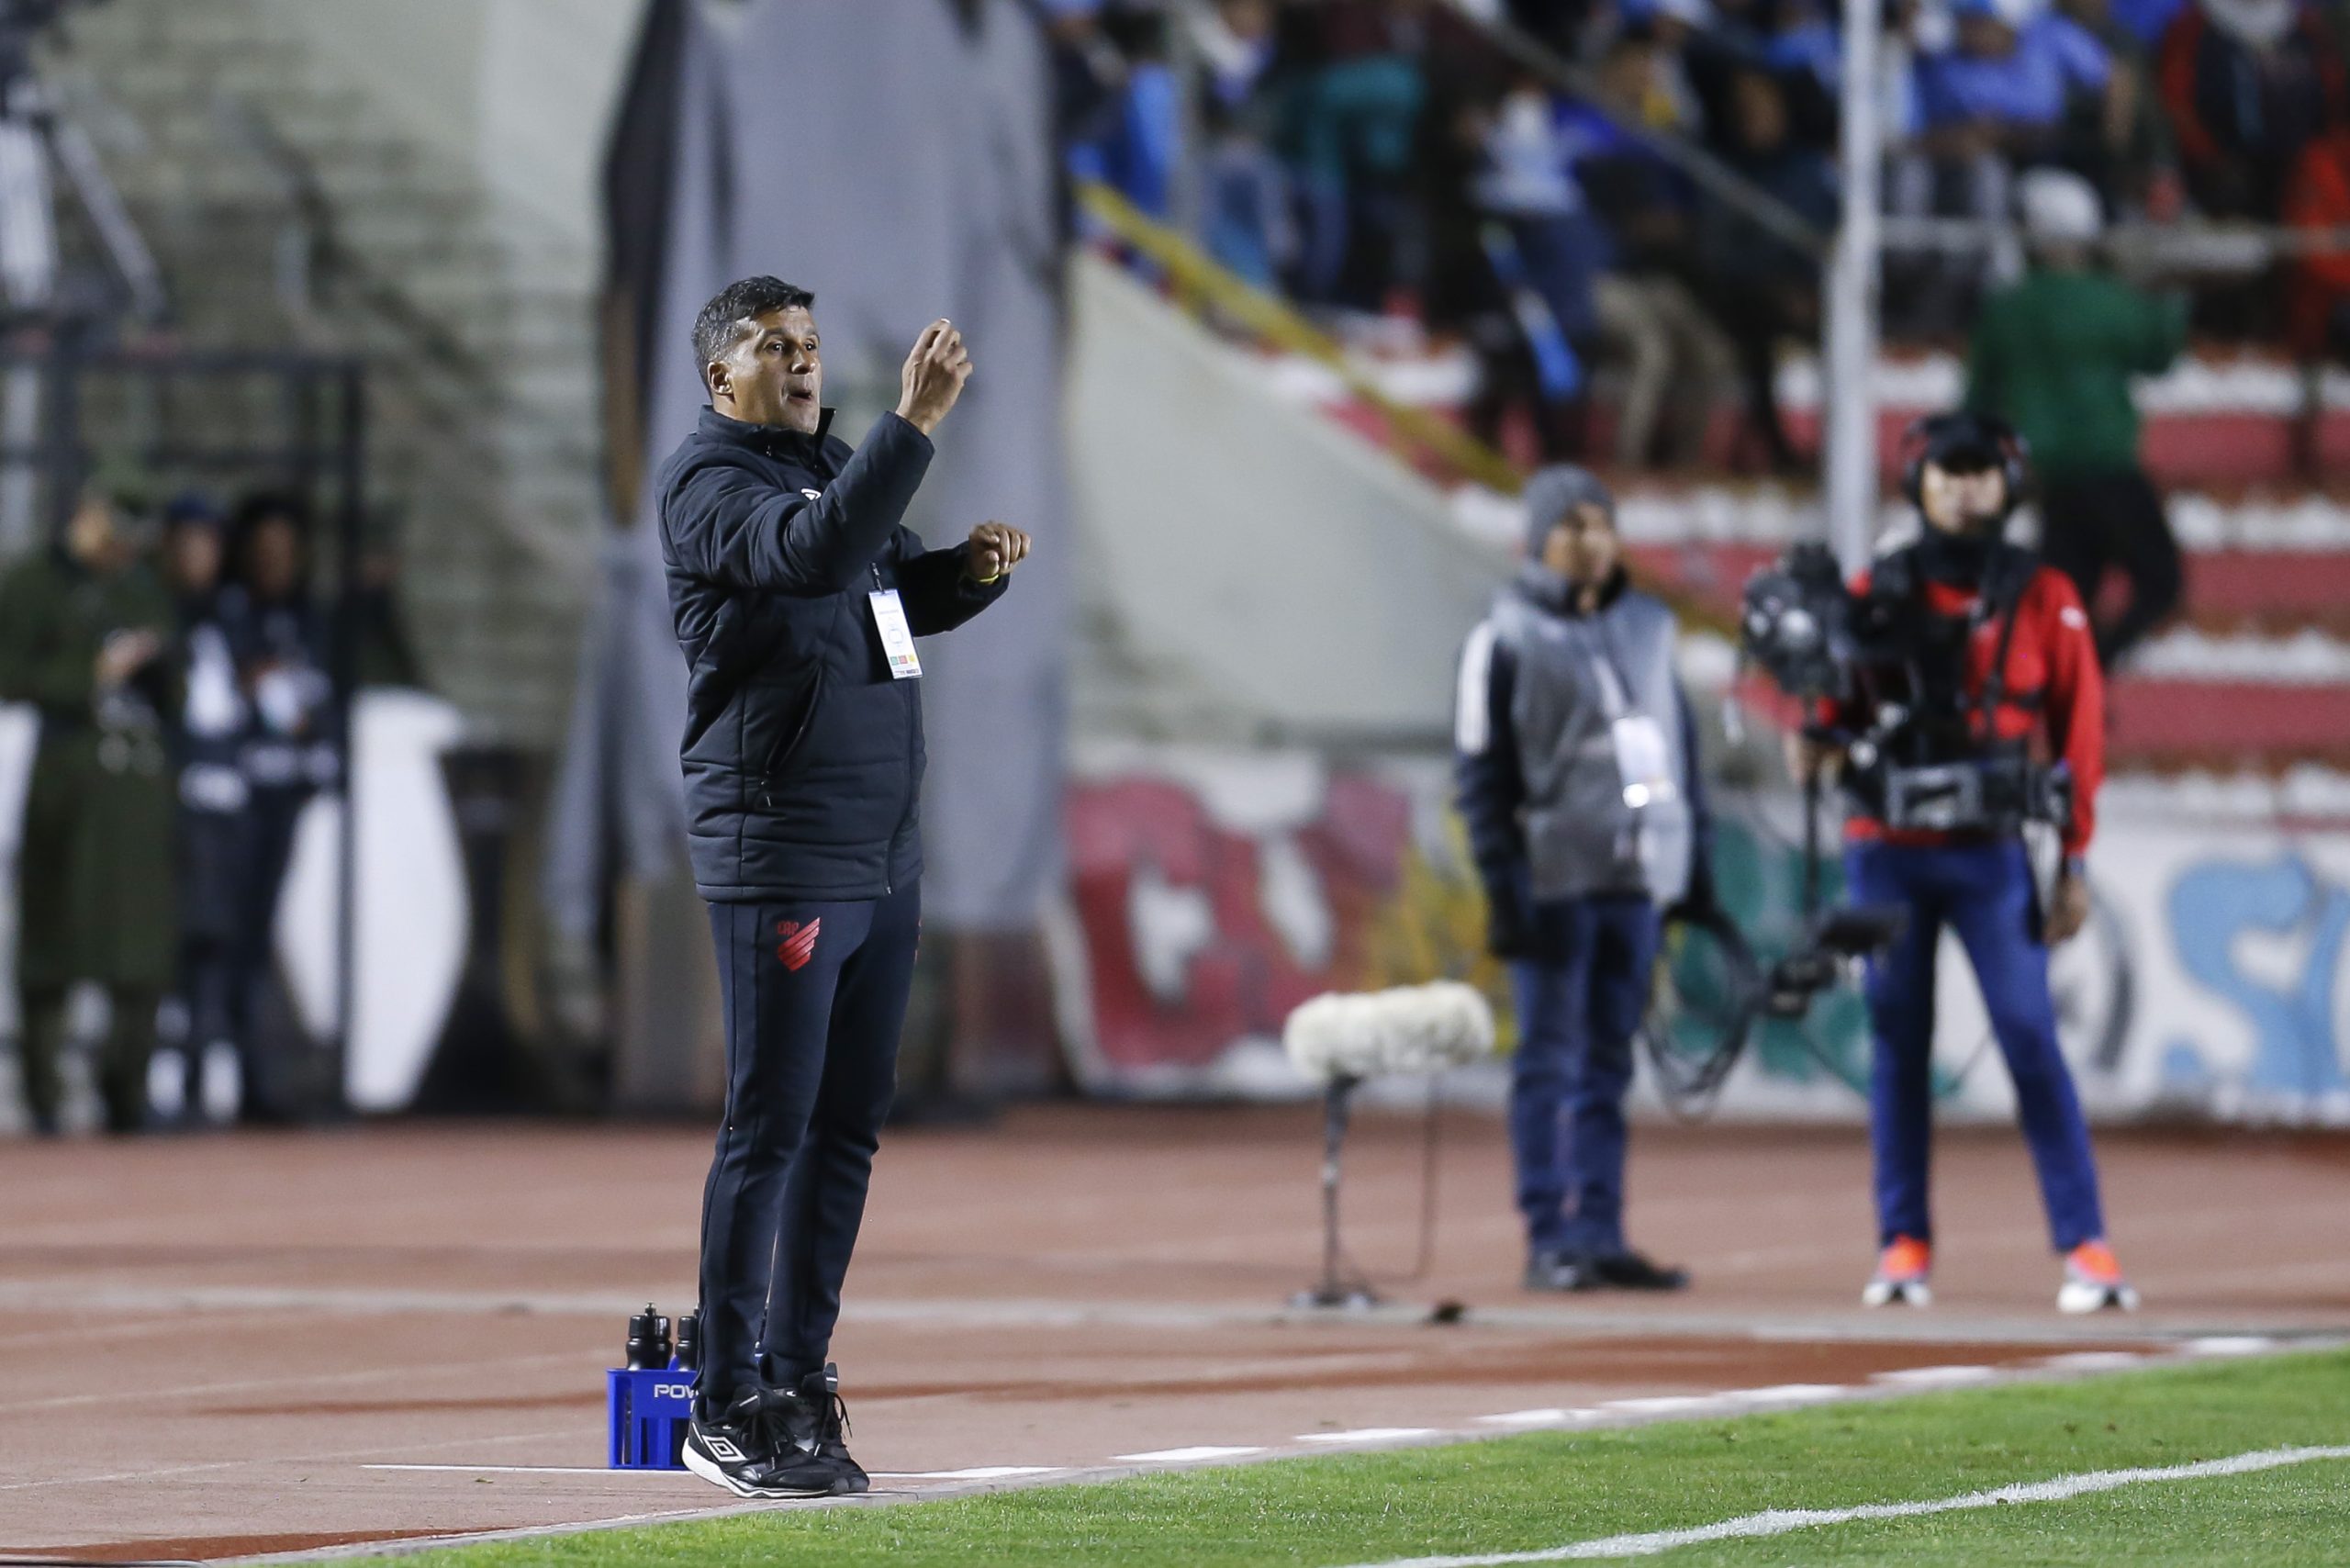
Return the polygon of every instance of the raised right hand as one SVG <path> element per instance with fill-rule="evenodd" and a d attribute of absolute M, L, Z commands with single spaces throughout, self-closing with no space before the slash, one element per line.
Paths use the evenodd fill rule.
<path fill-rule="evenodd" d="M 102 691 L 110 691 L 121 686 L 162 652 L 162 640 L 152 632 L 142 630 L 115 632 L 106 638 L 96 657 L 94 673 L 95 684 Z"/>
<path fill-rule="evenodd" d="M 928 436 L 956 403 L 973 366 L 958 330 L 943 318 L 923 330 L 901 370 L 901 399 L 896 412 Z"/>

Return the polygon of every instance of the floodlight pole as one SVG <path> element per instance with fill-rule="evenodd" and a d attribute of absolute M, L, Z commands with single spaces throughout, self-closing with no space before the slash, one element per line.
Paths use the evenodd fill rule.
<path fill-rule="evenodd" d="M 1878 109 L 1882 0 L 1843 0 L 1843 56 L 1841 92 L 1841 213 L 1826 287 L 1827 345 L 1823 400 L 1829 539 L 1848 573 L 1866 564 L 1874 534 L 1877 498 L 1877 412 L 1874 372 L 1877 353 L 1882 145 Z"/>

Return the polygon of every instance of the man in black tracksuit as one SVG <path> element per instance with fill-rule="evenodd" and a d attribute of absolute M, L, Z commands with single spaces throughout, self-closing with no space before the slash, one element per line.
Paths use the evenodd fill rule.
<path fill-rule="evenodd" d="M 867 1477 L 849 1455 L 828 1345 L 888 1103 L 920 927 L 918 801 L 924 762 L 916 638 L 955 628 L 1002 596 L 1030 540 L 1019 531 L 990 521 L 954 549 L 930 552 L 901 521 L 933 454 L 929 433 L 955 404 L 970 366 L 958 332 L 943 319 L 925 330 L 903 368 L 900 408 L 877 422 L 860 452 L 830 435 L 811 294 L 767 276 L 734 284 L 702 308 L 694 337 L 711 405 L 655 478 L 659 528 L 676 627 L 691 671 L 683 756 L 693 872 L 711 910 L 725 1011 L 729 1081 L 725 1114 L 705 1193 L 700 1273 L 702 1334 L 696 1417 L 685 1450 L 688 1468 L 745 1497 L 864 1491 Z"/>

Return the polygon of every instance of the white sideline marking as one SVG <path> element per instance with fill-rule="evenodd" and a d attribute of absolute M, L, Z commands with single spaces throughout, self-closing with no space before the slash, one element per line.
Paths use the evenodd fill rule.
<path fill-rule="evenodd" d="M 1747 1404 L 1805 1403 L 1823 1402 L 1848 1396 L 1853 1390 L 1844 1385 L 1793 1383 L 1728 1392 L 1723 1397 Z"/>
<path fill-rule="evenodd" d="M 1875 1374 L 1876 1381 L 1903 1385 L 1935 1387 L 1986 1381 L 1996 1376 L 1994 1368 L 1978 1365 L 1952 1365 L 1917 1368 L 1886 1372 Z"/>
<path fill-rule="evenodd" d="M 1605 1402 L 1602 1408 L 1628 1414 L 1662 1415 L 1690 1412 L 1718 1406 L 1729 1396 L 1721 1394 L 1701 1394 L 1627 1398 Z"/>
<path fill-rule="evenodd" d="M 1772 1509 L 1698 1527 L 1619 1535 L 1530 1551 L 1388 1560 L 1357 1568 L 1503 1568 L 1513 1564 L 1651 1556 L 1685 1546 L 1729 1540 L 1773 1537 L 1816 1527 L 1856 1521 L 1910 1518 L 2019 1504 L 2062 1501 L 2145 1482 L 2187 1480 L 2246 1473 L 2319 1461 L 2350 1459 L 2350 1446 L 2279 1448 L 2184 1465 L 2076 1473 L 2037 1483 L 2023 1483 L 1939 1499 L 1868 1505 L 1832 1509 Z"/>
<path fill-rule="evenodd" d="M 2042 1364 L 2051 1369 L 2085 1372 L 2116 1370 L 2141 1365 L 2144 1359 L 2140 1352 L 2109 1350 L 2072 1352 L 2046 1358 Z"/>
<path fill-rule="evenodd" d="M 2276 1348 L 2278 1341 L 2265 1336 L 2210 1336 L 2188 1340 L 2184 1348 L 2188 1353 L 2204 1356 L 2240 1356 L 2264 1353 Z"/>
<path fill-rule="evenodd" d="M 1245 1457 L 1265 1452 L 1262 1447 L 1203 1445 L 1113 1456 L 1118 1462 L 1150 1463 L 1181 1463 L 1218 1459 Z"/>
<path fill-rule="evenodd" d="M 1594 1418 L 1600 1413 L 1595 1409 L 1550 1407 L 1529 1409 L 1483 1416 L 1474 1418 L 1482 1423 L 1505 1427 L 1530 1427 L 1554 1425 Z"/>
<path fill-rule="evenodd" d="M 1301 1434 L 1292 1440 L 1310 1443 L 1338 1444 L 1397 1442 L 1439 1435 L 1435 1428 L 1372 1428 L 1341 1431 Z"/>
<path fill-rule="evenodd" d="M 439 1463 L 363 1463 L 359 1468 L 371 1471 L 422 1473 L 601 1475 L 605 1476 L 643 1475 L 690 1480 L 699 1480 L 687 1470 L 646 1467 L 577 1467 L 511 1465 L 467 1465 Z"/>
<path fill-rule="evenodd" d="M 647 1467 L 579 1467 L 506 1465 L 468 1465 L 440 1463 L 366 1463 L 359 1468 L 374 1471 L 471 1473 L 546 1474 L 617 1476 L 631 1475 L 658 1476 L 685 1480 L 699 1480 L 688 1470 Z M 993 1466 L 926 1473 L 872 1473 L 876 1478 L 918 1480 L 978 1480 L 1058 1473 L 1060 1467 Z"/>

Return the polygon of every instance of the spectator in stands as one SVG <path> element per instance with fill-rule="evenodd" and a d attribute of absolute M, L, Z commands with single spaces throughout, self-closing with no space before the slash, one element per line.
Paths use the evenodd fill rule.
<path fill-rule="evenodd" d="M 1595 282 L 1594 297 L 1600 333 L 1608 349 L 1629 361 L 1615 441 L 1617 462 L 1625 467 L 1688 465 L 1701 463 L 1717 392 L 1732 372 L 1732 348 L 1691 286 L 1698 273 L 1693 207 L 1681 176 L 1651 148 L 1592 106 L 1571 104 L 1561 111 L 1561 126 L 1578 179 L 1612 242 L 1612 263 Z M 1627 30 L 1611 43 L 1599 74 L 1602 98 L 1623 120 L 1641 124 L 1644 106 L 1659 101 L 1655 43 L 1642 33 Z"/>
<path fill-rule="evenodd" d="M 1596 227 L 1569 171 L 1546 97 L 1523 86 L 1490 96 L 1449 84 L 1433 109 L 1441 126 L 1425 150 L 1422 185 L 1430 251 L 1424 307 L 1430 330 L 1459 335 L 1479 360 L 1478 386 L 1466 411 L 1472 431 L 1489 443 L 1506 446 L 1508 421 L 1520 413 L 1531 419 L 1534 447 L 1547 459 L 1580 454 L 1583 442 L 1584 360 L 1597 326 L 1591 285 L 1601 255 Z"/>
<path fill-rule="evenodd" d="M 2296 431 L 2297 459 L 2305 473 L 2314 474 L 2318 466 L 2318 427 L 2324 409 L 2318 372 L 2325 361 L 2350 362 L 2350 243 L 2338 243 L 2304 250 L 2289 273 L 2288 342 L 2305 372 L 2304 410 Z M 2285 220 L 2308 236 L 2350 230 L 2350 126 L 2310 141 L 2297 161 L 2286 199 Z"/>
<path fill-rule="evenodd" d="M 1717 86 L 1741 55 L 1742 40 L 1737 12 L 1726 18 L 1709 0 L 1625 0 L 1621 11 L 1625 30 L 1647 38 L 1654 45 L 1661 92 L 1646 112 L 1645 124 L 1702 140 L 1710 125 L 1721 118 Z M 1735 7 L 1743 0 L 1728 0 Z"/>
<path fill-rule="evenodd" d="M 241 1109 L 247 1120 L 269 1122 L 296 1115 L 304 1088 L 252 1025 L 270 985 L 274 918 L 301 812 L 317 790 L 339 784 L 328 626 L 310 593 L 310 513 L 300 499 L 289 494 L 262 493 L 246 498 L 235 513 L 230 549 L 232 578 L 220 601 L 252 723 L 239 760 L 249 790 L 251 832 L 241 887 L 236 993 L 246 1023 Z"/>
<path fill-rule="evenodd" d="M 1818 266 L 1815 259 L 1726 201 L 1716 200 L 1702 209 L 1701 249 L 1707 274 L 1706 297 L 1729 331 L 1744 392 L 1748 436 L 1760 440 L 1772 470 L 1790 474 L 1804 467 L 1786 433 L 1775 400 L 1777 352 L 1783 340 L 1817 335 Z M 1823 153 L 1793 141 L 1780 84 L 1767 73 L 1748 70 L 1735 79 L 1727 160 L 1740 174 L 1826 234 L 1838 219 L 1839 201 L 1834 170 Z"/>
<path fill-rule="evenodd" d="M 23 1092 L 36 1133 L 59 1131 L 62 1087 L 58 1066 L 68 1031 L 70 988 L 84 980 L 106 988 L 111 1006 L 97 1073 L 108 1131 L 131 1134 L 144 1126 L 159 1002 L 173 978 L 174 930 L 173 790 L 163 720 L 175 702 L 170 599 L 143 559 L 140 498 L 93 487 L 82 496 L 55 546 L 26 555 L 0 581 L 0 700 L 35 705 L 41 725 L 26 801 L 18 869 L 19 916 L 17 963 Z"/>
<path fill-rule="evenodd" d="M 2111 671 L 2133 645 L 2177 610 L 2183 588 L 2180 556 L 2159 495 L 2141 465 L 2132 378 L 2165 371 L 2185 344 L 2184 302 L 2154 298 L 2110 275 L 2097 261 L 2103 218 L 2095 188 L 2071 172 L 2039 169 L 2021 181 L 2022 215 L 2034 262 L 2025 279 L 1988 299 L 1975 330 L 1969 366 L 1968 409 L 2008 420 L 2029 441 L 2041 483 L 2042 550 L 2044 559 L 2072 578 L 2095 623 L 2097 650 L 2103 667 Z M 2098 616 L 2099 589 L 2110 568 L 2119 568 L 2131 584 L 2128 601 L 2118 617 Z"/>
<path fill-rule="evenodd" d="M 2112 73 L 2102 99 L 2076 101 L 2076 114 L 2086 117 L 2071 137 L 2076 146 L 2100 149 L 2104 166 L 2089 171 L 2112 201 L 2143 207 L 2155 221 L 2168 221 L 2178 216 L 2180 197 L 2176 169 L 2176 153 L 2156 86 L 2152 48 L 2115 0 L 2056 0 L 2058 10 L 2106 49 Z"/>
<path fill-rule="evenodd" d="M 2033 0 L 1954 0 L 1949 8 L 1955 27 L 1953 47 L 1925 53 L 1916 67 L 1919 129 L 1914 151 L 1894 162 L 1890 206 L 1904 217 L 1958 216 L 2002 224 L 2011 209 L 2013 176 L 2018 168 L 2053 162 L 2095 167 L 2101 156 L 2076 144 L 2069 132 L 2080 120 L 2079 99 L 2102 99 L 2112 79 L 2109 57 L 2094 38 L 2060 13 L 2032 11 Z M 1922 267 L 1919 324 L 1932 330 L 1964 319 L 1982 274 L 1981 256 L 1959 255 L 1957 264 Z M 1995 269 L 2012 265 L 1995 256 Z"/>
<path fill-rule="evenodd" d="M 2177 139 L 2189 196 L 2209 215 L 2273 221 L 2279 217 L 2287 177 L 2304 144 L 2350 118 L 2350 97 L 2339 43 L 2306 0 L 2197 0 L 2178 13 L 2163 40 L 2160 57 L 2161 95 Z"/>
<path fill-rule="evenodd" d="M 1275 54 L 1272 0 L 1217 0 L 1214 6 L 1192 13 L 1192 41 L 1202 65 L 1200 124 L 1206 139 L 1203 176 L 1206 186 L 1203 244 L 1212 256 L 1248 282 L 1268 288 L 1292 265 L 1295 250 L 1286 178 L 1270 146 L 1274 106 L 1267 83 Z"/>
<path fill-rule="evenodd" d="M 1164 17 L 1128 17 L 1119 12 L 1114 32 L 1083 6 L 1071 6 L 1063 19 L 1060 91 L 1076 116 L 1068 162 L 1073 176 L 1111 185 L 1144 213 L 1162 218 L 1169 214 L 1181 123 L 1175 78 L 1167 62 Z M 1116 47 L 1116 66 L 1091 46 L 1099 39 L 1110 40 Z"/>
<path fill-rule="evenodd" d="M 1100 26 L 1100 0 L 1041 0 L 1053 75 L 1053 110 L 1057 143 L 1064 151 L 1073 176 L 1105 180 L 1107 173 L 1099 149 L 1113 131 L 1125 79 L 1125 61 Z"/>
<path fill-rule="evenodd" d="M 1410 189 L 1429 84 L 1430 0 L 1328 0 L 1303 10 L 1319 26 L 1309 31 L 1315 62 L 1290 90 L 1284 142 L 1298 185 L 1305 228 L 1300 292 L 1313 301 L 1375 314 L 1385 309 L 1394 286 L 1416 272 L 1408 249 L 1417 237 Z"/>
<path fill-rule="evenodd" d="M 252 718 L 221 604 L 226 545 L 225 519 L 207 497 L 193 493 L 176 498 L 167 510 L 163 562 L 177 610 L 177 651 L 185 674 L 185 694 L 172 731 L 177 772 L 179 874 L 178 996 L 166 1013 L 166 1035 L 180 1066 L 179 1114 L 191 1124 L 206 1120 L 206 1106 L 232 1107 L 246 1009 L 238 980 L 251 795 L 241 764 Z M 173 1107 L 159 1096 L 159 1111 L 168 1114 Z"/>

